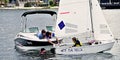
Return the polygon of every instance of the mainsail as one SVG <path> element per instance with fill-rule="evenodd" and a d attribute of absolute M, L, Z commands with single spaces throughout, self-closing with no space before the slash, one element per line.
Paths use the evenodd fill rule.
<path fill-rule="evenodd" d="M 72 1 L 66 0 L 61 0 L 60 3 L 57 17 L 57 21 L 55 30 L 56 36 L 61 37 L 65 37 L 74 35 L 78 34 L 82 34 L 86 33 L 86 37 L 83 38 L 87 39 L 88 36 L 90 38 L 89 41 L 92 37 L 92 39 L 99 40 L 112 40 L 113 38 L 113 34 L 112 34 L 108 25 L 106 21 L 104 16 L 103 15 L 102 11 L 97 0 L 70 0 Z"/>
<path fill-rule="evenodd" d="M 91 30 L 90 19 L 89 4 L 89 0 L 70 0 L 72 1 L 68 0 L 61 0 L 60 3 L 58 12 L 57 21 L 56 27 L 55 30 L 56 35 L 60 37 L 71 36 L 71 35 L 80 34 Z"/>

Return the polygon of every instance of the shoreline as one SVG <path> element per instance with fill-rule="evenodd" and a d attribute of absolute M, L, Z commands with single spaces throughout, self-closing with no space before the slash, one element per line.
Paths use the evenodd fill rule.
<path fill-rule="evenodd" d="M 54 6 L 56 7 L 0 7 L 0 9 L 7 10 L 7 9 L 16 10 L 16 9 L 19 10 L 17 9 L 23 10 L 27 9 L 25 10 L 35 9 L 39 9 L 37 10 L 42 9 L 58 9 L 58 6 Z"/>

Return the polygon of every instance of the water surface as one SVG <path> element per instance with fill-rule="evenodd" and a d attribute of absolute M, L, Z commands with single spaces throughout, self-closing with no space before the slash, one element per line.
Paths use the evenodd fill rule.
<path fill-rule="evenodd" d="M 108 52 L 110 53 L 99 53 L 93 54 L 77 55 L 48 55 L 38 56 L 34 56 L 30 54 L 24 54 L 17 52 L 14 48 L 14 38 L 17 33 L 20 32 L 21 28 L 20 25 L 21 27 L 21 16 L 23 12 L 28 11 L 26 10 L 0 10 L 0 60 L 41 60 L 45 59 L 46 60 L 120 60 L 120 45 L 119 40 L 117 44 L 116 42 L 115 44 L 111 51 Z M 113 33 L 115 37 L 116 38 L 120 38 L 120 27 L 119 29 L 120 25 L 120 10 L 118 9 L 116 10 L 103 10 L 105 17 L 107 21 L 110 26 L 110 28 Z M 50 21 L 48 24 L 53 24 L 54 26 L 54 21 Z M 48 20 L 44 21 L 40 21 L 43 22 L 48 22 Z M 45 17 L 47 18 L 47 16 L 42 16 Z M 44 25 L 46 25 L 46 24 L 42 24 Z M 56 9 L 55 11 L 57 11 Z M 43 23 L 39 23 L 41 24 Z"/>

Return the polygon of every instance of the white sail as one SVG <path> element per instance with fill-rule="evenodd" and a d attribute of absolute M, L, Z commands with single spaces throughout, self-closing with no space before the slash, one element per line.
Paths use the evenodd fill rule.
<path fill-rule="evenodd" d="M 107 23 L 100 8 L 99 3 L 98 4 L 97 0 L 60 0 L 60 7 L 59 7 L 56 27 L 56 31 L 55 31 L 58 37 L 59 36 L 64 37 L 68 36 L 73 35 L 78 38 L 79 37 L 74 34 L 78 34 L 81 37 L 81 36 L 85 36 L 83 37 L 78 40 L 83 39 L 81 40 L 86 40 L 87 42 L 87 43 L 82 41 L 83 45 L 80 47 L 71 47 L 71 48 L 69 47 L 73 45 L 73 44 L 65 42 L 66 43 L 61 44 L 61 46 L 55 46 L 56 49 L 55 50 L 56 54 L 83 54 L 94 53 L 106 51 L 110 49 L 111 49 L 114 44 L 114 41 L 113 36 Z M 93 39 L 97 40 L 101 40 L 96 43 L 96 41 L 92 43 L 91 41 L 91 43 L 92 45 L 87 44 L 88 42 L 88 40 L 95 40 Z"/>
<path fill-rule="evenodd" d="M 94 32 L 94 36 L 96 40 L 113 40 L 113 34 L 112 34 L 108 25 L 103 14 L 103 13 L 97 0 L 91 0 L 91 4 L 92 8 L 91 6 L 92 15 L 93 27 Z"/>
<path fill-rule="evenodd" d="M 56 35 L 61 37 L 65 36 L 63 37 L 68 36 L 78 34 L 86 32 L 91 30 L 91 26 L 89 22 L 90 22 L 90 18 L 89 5 L 89 0 L 60 0 L 59 9 L 58 11 L 57 22 L 55 30 Z"/>

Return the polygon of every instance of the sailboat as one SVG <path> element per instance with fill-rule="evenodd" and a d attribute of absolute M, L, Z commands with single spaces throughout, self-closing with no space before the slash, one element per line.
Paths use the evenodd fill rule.
<path fill-rule="evenodd" d="M 114 43 L 114 37 L 106 21 L 101 9 L 97 0 L 60 0 L 60 2 L 58 12 L 56 27 L 56 35 L 60 37 L 69 37 L 70 39 L 63 39 L 64 43 L 60 45 L 54 45 L 55 49 L 55 53 L 58 54 L 85 54 L 94 53 L 103 52 L 109 50 L 113 47 Z M 83 43 L 84 44 L 80 47 L 70 47 L 74 44 L 73 43 L 71 40 L 71 37 L 77 37 L 79 41 Z M 90 41 L 91 41 L 94 40 L 98 42 L 98 44 L 93 43 L 92 45 L 86 44 Z"/>
<path fill-rule="evenodd" d="M 42 17 L 42 18 L 37 22 L 31 24 L 29 23 L 33 21 L 38 21 L 34 18 L 33 17 L 32 21 L 30 20 L 30 16 L 32 19 L 32 17 L 37 16 L 36 19 L 39 15 L 39 17 L 42 16 L 47 16 L 45 15 L 50 16 L 54 21 L 55 19 L 54 15 L 58 14 L 54 11 L 46 10 L 35 10 L 33 11 L 28 11 L 23 13 L 21 17 L 23 18 L 22 20 L 22 24 L 21 28 L 22 26 L 22 31 L 17 34 L 14 41 L 15 43 L 15 48 L 22 51 L 27 51 L 36 50 L 40 50 L 41 48 L 45 48 L 47 50 L 51 49 L 49 48 L 52 47 L 52 44 L 48 42 L 49 41 L 45 38 L 46 39 L 41 39 L 36 35 L 40 32 L 41 32 L 42 29 L 46 29 L 44 30 L 49 31 L 53 33 L 54 33 L 54 26 L 49 25 L 51 24 L 47 25 L 47 23 L 44 27 L 43 25 L 39 25 L 41 21 L 40 20 L 44 19 L 42 20 L 46 20 Z M 54 37 L 50 39 L 52 42 L 56 42 L 56 38 Z M 58 38 L 61 43 L 62 39 L 63 38 Z M 41 30 L 40 27 L 43 27 Z M 41 22 L 44 23 L 46 22 Z M 33 24 L 35 25 L 32 25 Z M 31 25 L 33 26 L 30 26 Z"/>

